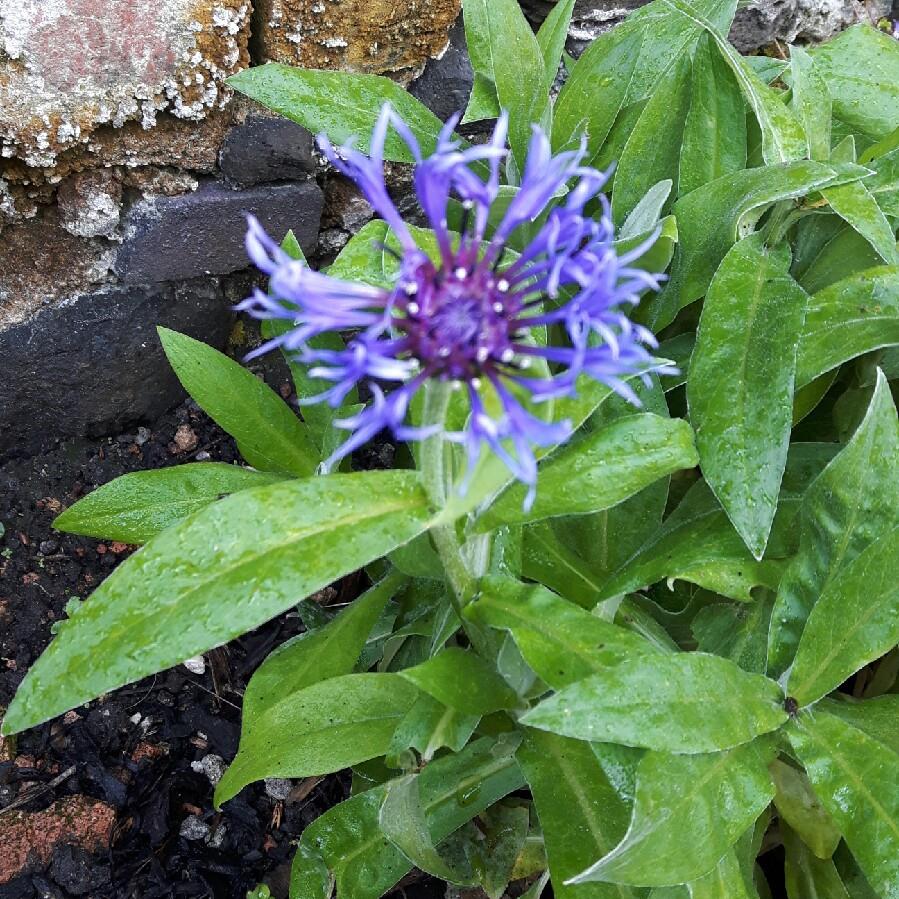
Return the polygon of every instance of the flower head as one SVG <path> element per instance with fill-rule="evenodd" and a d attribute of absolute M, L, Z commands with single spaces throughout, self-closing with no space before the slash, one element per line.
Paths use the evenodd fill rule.
<path fill-rule="evenodd" d="M 454 137 L 455 117 L 441 131 L 434 154 L 425 157 L 413 133 L 387 105 L 373 132 L 368 157 L 351 146 L 336 149 L 322 136 L 321 148 L 337 169 L 354 181 L 389 227 L 397 247 L 398 274 L 390 289 L 348 282 L 316 272 L 287 256 L 252 218 L 247 238 L 248 253 L 270 278 L 268 294 L 259 291 L 239 306 L 255 317 L 287 319 L 295 326 L 259 350 L 279 345 L 333 386 L 311 401 L 325 401 L 337 408 L 359 382 L 369 385 L 374 399 L 359 415 L 335 423 L 354 432 L 329 462 L 348 454 L 386 428 L 398 439 L 421 439 L 434 431 L 408 423 L 410 401 L 430 378 L 448 382 L 466 391 L 471 413 L 463 430 L 445 435 L 466 447 L 470 467 L 486 447 L 500 457 L 515 476 L 533 488 L 536 481 L 535 446 L 553 446 L 570 435 L 570 423 L 546 421 L 533 411 L 535 402 L 573 394 L 579 376 L 589 375 L 636 403 L 626 378 L 662 368 L 648 353 L 656 344 L 651 332 L 631 322 L 625 313 L 646 289 L 658 289 L 660 277 L 632 267 L 653 241 L 618 256 L 606 198 L 600 194 L 608 176 L 583 165 L 584 148 L 552 154 L 547 137 L 535 127 L 521 182 L 501 215 L 491 215 L 500 194 L 500 172 L 506 156 L 507 117 L 501 116 L 488 143 L 469 147 Z M 436 239 L 435 259 L 423 251 L 387 193 L 382 153 L 390 126 L 402 137 L 415 161 L 415 193 Z M 353 332 L 344 351 L 322 350 L 309 344 L 313 336 L 336 330 Z M 511 252 L 507 244 L 526 227 L 537 231 L 520 253 Z M 450 208 L 457 210 L 457 231 L 449 230 Z M 563 337 L 547 346 L 547 328 Z M 591 201 L 597 215 L 584 211 Z"/>

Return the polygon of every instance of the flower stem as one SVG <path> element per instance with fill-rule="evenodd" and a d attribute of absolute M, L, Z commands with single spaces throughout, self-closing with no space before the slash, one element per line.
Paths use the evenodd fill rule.
<path fill-rule="evenodd" d="M 451 485 L 446 462 L 445 443 L 442 426 L 445 422 L 452 389 L 449 383 L 432 379 L 426 385 L 423 424 L 427 426 L 437 424 L 442 429 L 422 442 L 420 465 L 425 490 L 433 506 L 437 509 L 445 507 Z M 487 645 L 482 635 L 463 616 L 463 609 L 476 596 L 477 580 L 469 569 L 454 523 L 432 527 L 430 532 L 437 552 L 443 563 L 449 587 L 449 593 L 453 606 L 472 645 L 481 652 Z"/>

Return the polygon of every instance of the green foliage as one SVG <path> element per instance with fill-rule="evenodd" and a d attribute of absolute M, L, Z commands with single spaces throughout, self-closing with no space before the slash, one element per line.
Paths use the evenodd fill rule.
<path fill-rule="evenodd" d="M 641 248 L 635 265 L 669 276 L 661 293 L 644 296 L 635 314 L 681 373 L 629 384 L 644 405 L 639 411 L 584 375 L 574 396 L 534 405 L 534 415 L 573 426 L 570 442 L 538 448 L 538 488 L 533 506 L 500 459 L 484 455 L 461 493 L 459 449 L 440 441 L 397 454 L 410 469 L 318 475 L 339 438 L 332 421 L 360 408 L 366 397 L 347 395 L 344 408 L 303 407 L 302 418 L 241 364 L 187 336 L 159 329 L 166 354 L 187 392 L 234 438 L 247 465 L 194 464 L 119 477 L 62 512 L 57 528 L 142 545 L 83 603 L 72 603 L 49 649 L 30 670 L 4 717 L 4 732 L 17 732 L 243 634 L 298 604 L 307 632 L 272 652 L 245 690 L 240 748 L 215 793 L 219 805 L 266 776 L 306 777 L 353 768 L 353 794 L 306 827 L 293 860 L 291 899 L 378 899 L 414 868 L 499 899 L 509 887 L 537 899 L 549 880 L 560 899 L 763 899 L 772 893 L 755 861 L 762 849 L 782 843 L 789 898 L 899 899 L 899 425 L 893 397 L 899 377 L 899 42 L 865 25 L 853 28 L 817 48 L 790 48 L 788 61 L 742 56 L 726 41 L 737 0 L 653 0 L 585 50 L 553 100 L 574 0 L 557 2 L 536 35 L 515 0 L 464 0 L 465 29 L 476 79 L 465 121 L 509 113 L 511 152 L 490 229 L 515 197 L 532 124 L 545 128 L 556 151 L 585 144 L 590 165 L 617 164 L 610 199 L 620 254 Z M 429 154 L 442 124 L 397 83 L 384 77 L 267 65 L 241 72 L 230 83 L 244 94 L 340 144 L 353 135 L 363 150 L 384 102 L 390 101 Z M 333 262 L 332 275 L 381 287 L 394 283 L 396 237 L 382 221 L 362 227 Z M 362 568 L 373 584 L 336 614 L 314 602 L 314 592 Z M 289 356 L 297 394 L 308 399 L 327 385 Z M 439 251 L 433 232 L 413 227 L 414 240 L 434 259 Z M 405 145 L 390 133 L 384 156 L 410 163 Z M 501 265 L 510 265 L 524 245 L 511 241 Z M 342 336 L 330 335 L 317 348 L 340 349 Z M 449 421 L 462 428 L 460 409 L 450 401 Z M 306 264 L 289 234 L 283 248 Z"/>

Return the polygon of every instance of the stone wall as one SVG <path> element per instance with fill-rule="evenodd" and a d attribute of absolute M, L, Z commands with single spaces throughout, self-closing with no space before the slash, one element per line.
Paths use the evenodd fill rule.
<path fill-rule="evenodd" d="M 354 190 L 327 173 L 308 132 L 232 95 L 225 82 L 237 70 L 266 61 L 386 74 L 402 82 L 443 118 L 465 105 L 472 78 L 459 17 L 459 0 L 157 0 L 0 0 L 0 457 L 33 451 L 55 438 L 108 432 L 156 415 L 179 397 L 152 328 L 156 323 L 178 328 L 221 347 L 227 343 L 233 322 L 231 308 L 252 282 L 242 244 L 245 213 L 254 212 L 276 234 L 293 228 L 307 254 L 315 258 L 332 256 L 371 214 Z M 857 0 L 758 0 L 742 14 L 734 38 L 745 50 L 781 38 L 819 39 L 867 13 Z M 579 0 L 571 30 L 572 50 L 640 4 L 642 0 Z M 550 0 L 521 0 L 536 25 L 551 6 Z M 885 13 L 883 0 L 868 0 L 871 16 Z"/>

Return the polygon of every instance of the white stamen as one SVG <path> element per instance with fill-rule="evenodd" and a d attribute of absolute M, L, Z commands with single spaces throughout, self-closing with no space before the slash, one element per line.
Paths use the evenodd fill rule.
<path fill-rule="evenodd" d="M 504 293 L 508 291 L 510 287 L 509 283 L 506 279 L 502 279 L 497 282 L 497 287 L 498 291 Z"/>
<path fill-rule="evenodd" d="M 456 268 L 454 273 L 457 279 L 461 280 L 467 277 L 468 271 L 463 267 Z"/>
<path fill-rule="evenodd" d="M 489 356 L 489 350 L 485 347 L 479 347 L 476 354 L 477 361 L 481 363 L 485 362 Z"/>
<path fill-rule="evenodd" d="M 458 380 L 453 380 L 451 383 L 452 390 L 457 391 L 462 388 L 462 382 Z"/>
<path fill-rule="evenodd" d="M 411 296 L 416 294 L 419 289 L 418 285 L 414 282 L 408 282 L 404 287 L 404 291 L 407 295 Z"/>
<path fill-rule="evenodd" d="M 438 349 L 438 357 L 445 358 L 449 356 L 451 352 L 451 348 L 445 346 Z"/>
<path fill-rule="evenodd" d="M 471 210 L 474 206 L 474 201 L 467 199 L 462 202 L 463 209 L 467 210 Z"/>
<path fill-rule="evenodd" d="M 519 367 L 524 370 L 531 368 L 532 361 L 529 357 L 523 357 L 519 363 Z"/>
<path fill-rule="evenodd" d="M 471 386 L 476 390 L 480 389 L 482 383 L 480 378 L 473 378 L 470 382 Z"/>
<path fill-rule="evenodd" d="M 504 307 L 503 303 L 499 302 L 495 302 L 492 307 L 496 313 L 501 313 L 504 311 Z"/>
<path fill-rule="evenodd" d="M 501 355 L 501 359 L 504 363 L 508 363 L 512 361 L 515 357 L 515 353 L 513 349 L 508 348 L 503 351 Z"/>
<path fill-rule="evenodd" d="M 419 304 L 413 302 L 408 303 L 406 308 L 408 313 L 412 315 L 419 313 L 420 309 Z"/>

